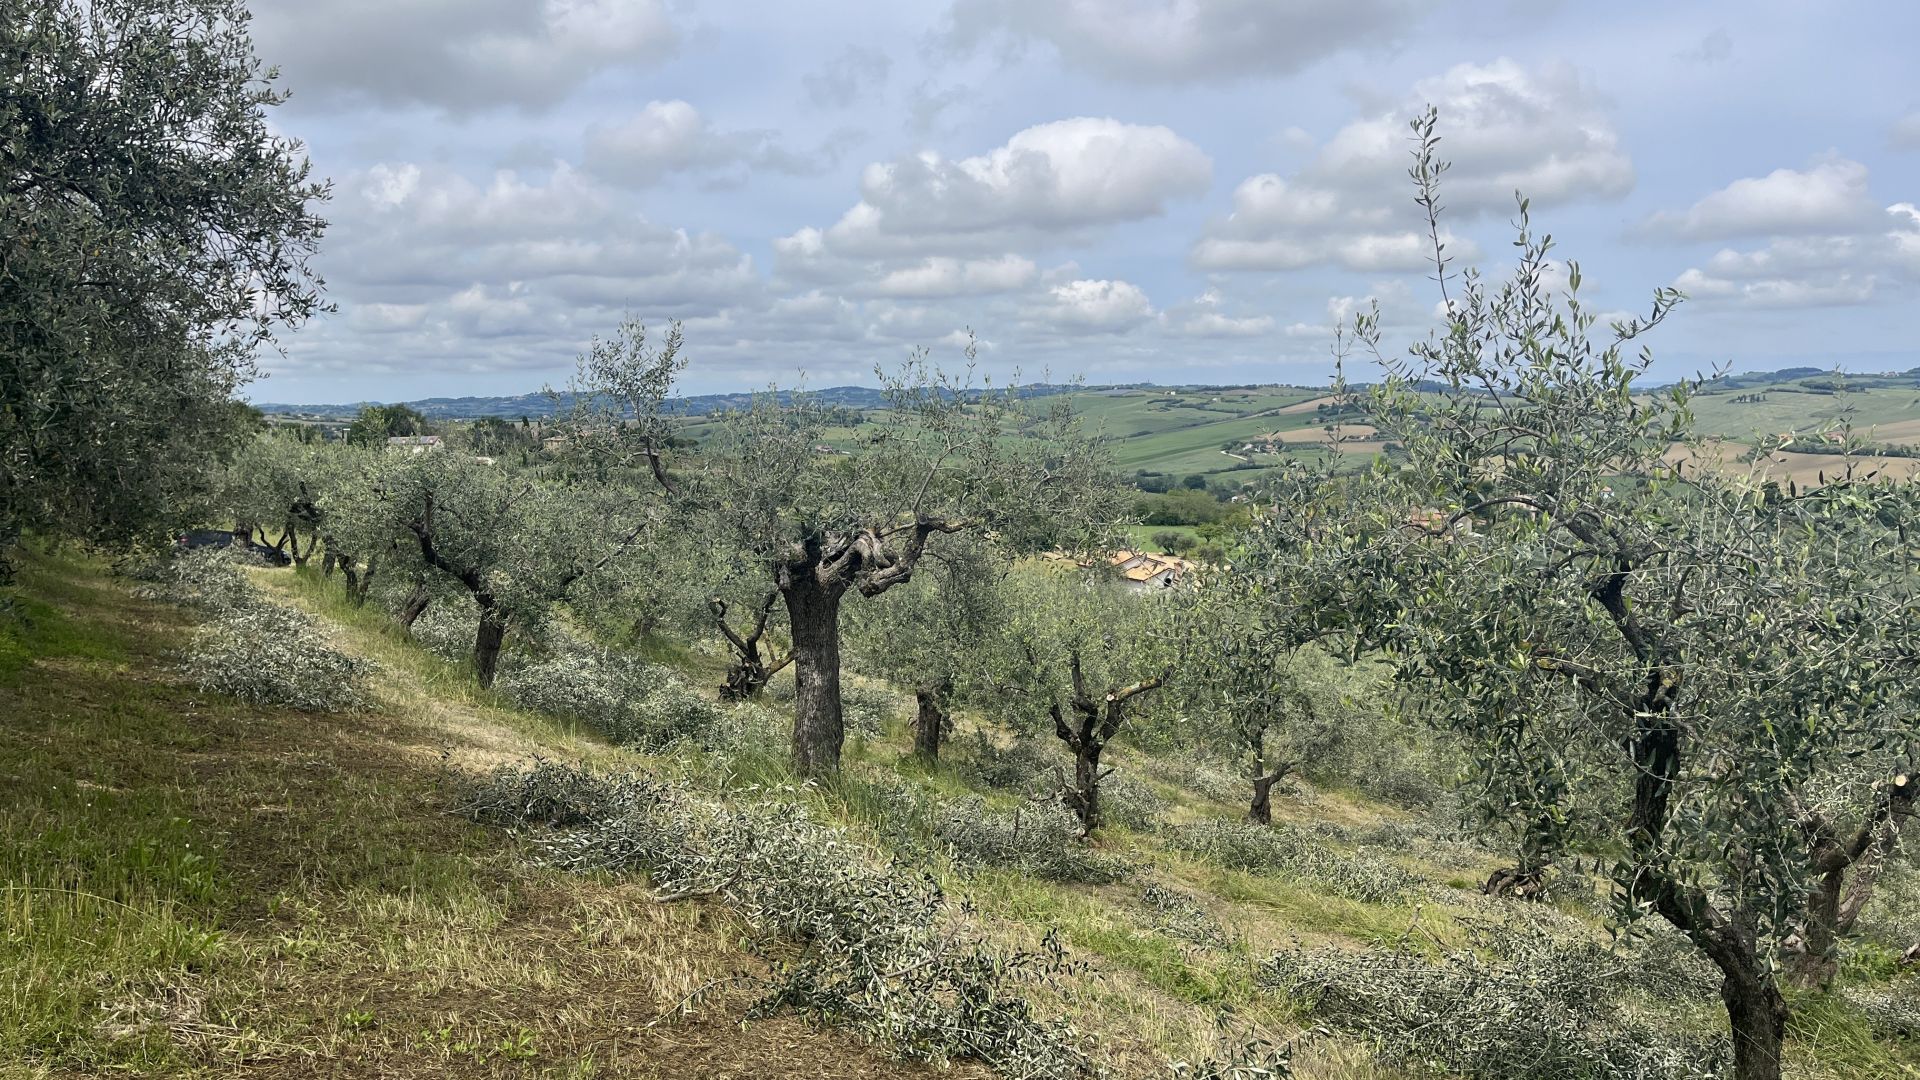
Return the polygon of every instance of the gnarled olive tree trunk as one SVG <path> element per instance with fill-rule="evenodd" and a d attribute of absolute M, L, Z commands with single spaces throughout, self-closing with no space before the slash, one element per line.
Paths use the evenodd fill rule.
<path fill-rule="evenodd" d="M 1895 777 L 1881 789 L 1864 820 L 1852 834 L 1843 838 L 1825 816 L 1810 810 L 1801 811 L 1801 826 L 1811 840 L 1818 880 L 1809 897 L 1804 925 L 1789 943 L 1793 949 L 1788 975 L 1795 986 L 1811 989 L 1828 985 L 1837 973 L 1837 949 L 1840 939 L 1851 933 L 1861 913 L 1870 900 L 1879 875 L 1896 850 L 1902 828 L 1915 816 L 1920 780 L 1904 774 Z"/>
<path fill-rule="evenodd" d="M 803 776 L 830 775 L 838 771 L 844 735 L 840 680 L 839 610 L 846 584 L 835 581 L 821 582 L 815 573 L 794 574 L 784 590 L 793 642 L 791 655 L 795 672 L 795 719 L 792 740 L 792 758 L 795 769 Z"/>
<path fill-rule="evenodd" d="M 412 627 L 430 604 L 431 594 L 425 582 L 417 580 L 395 616 L 400 626 L 410 632 Z"/>
<path fill-rule="evenodd" d="M 1122 726 L 1127 701 L 1162 685 L 1165 676 L 1147 679 L 1107 692 L 1097 700 L 1087 687 L 1080 654 L 1076 651 L 1069 655 L 1071 689 L 1064 712 L 1057 698 L 1050 706 L 1056 734 L 1074 755 L 1074 777 L 1069 785 L 1061 775 L 1061 801 L 1080 820 L 1082 835 L 1091 834 L 1100 825 L 1099 784 L 1112 770 L 1101 771 L 1100 760 L 1104 749 Z"/>
<path fill-rule="evenodd" d="M 1249 732 L 1250 768 L 1249 773 L 1252 789 L 1248 818 L 1252 824 L 1270 825 L 1272 821 L 1271 806 L 1272 788 L 1292 772 L 1297 763 L 1291 760 L 1280 762 L 1268 769 L 1265 744 L 1265 727 Z"/>
<path fill-rule="evenodd" d="M 796 690 L 792 754 L 795 771 L 810 778 L 838 773 L 845 734 L 840 685 L 840 604 L 850 588 L 870 598 L 910 579 L 932 534 L 957 532 L 970 526 L 965 522 L 919 517 L 910 523 L 883 530 L 870 528 L 831 536 L 817 530 L 807 532 L 774 568 L 775 585 L 787 604 Z"/>
<path fill-rule="evenodd" d="M 772 608 L 781 598 L 780 590 L 774 589 L 765 595 L 751 627 L 744 634 L 735 630 L 727 623 L 728 605 L 719 597 L 709 598 L 708 606 L 718 628 L 734 652 L 720 696 L 726 700 L 743 700 L 757 696 L 774 676 L 792 661 L 792 653 L 771 662 L 762 653 L 762 643 Z"/>
<path fill-rule="evenodd" d="M 499 658 L 507 628 L 505 613 L 500 610 L 494 597 L 483 591 L 474 595 L 481 612 L 476 631 L 473 660 L 477 680 L 482 687 L 491 687 L 495 680 Z"/>

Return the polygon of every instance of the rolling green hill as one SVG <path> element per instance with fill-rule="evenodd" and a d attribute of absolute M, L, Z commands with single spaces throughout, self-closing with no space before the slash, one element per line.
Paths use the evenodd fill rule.
<path fill-rule="evenodd" d="M 1115 441 L 1115 463 L 1126 472 L 1249 483 L 1283 462 L 1288 454 L 1318 454 L 1328 446 L 1323 433 L 1327 419 L 1316 407 L 1329 401 L 1325 389 L 1288 386 L 1135 386 L 1038 387 L 1028 392 L 1044 395 L 1069 394 L 1076 412 Z M 1723 457 L 1736 460 L 1761 437 L 1792 432 L 1804 436 L 1777 465 L 1796 478 L 1813 477 L 1824 463 L 1814 433 L 1851 424 L 1856 440 L 1877 447 L 1920 447 L 1920 373 L 1849 376 L 1798 367 L 1772 373 L 1751 373 L 1707 381 L 1693 397 L 1700 433 L 1735 443 Z M 540 394 L 509 398 L 431 399 L 413 404 L 444 424 L 484 416 L 544 414 L 553 402 Z M 684 435 L 696 441 L 712 436 L 714 413 L 747 405 L 750 395 L 724 394 L 683 398 Z M 885 406 L 882 395 L 869 387 L 835 387 L 818 392 L 817 399 L 863 417 Z M 354 406 L 262 406 L 282 422 L 351 416 Z M 1380 442 L 1357 437 L 1334 444 L 1334 449 L 1359 463 L 1382 451 Z M 827 430 L 823 441 L 838 448 L 857 439 L 857 428 Z M 1284 448 L 1283 454 L 1246 449 L 1250 443 Z"/>

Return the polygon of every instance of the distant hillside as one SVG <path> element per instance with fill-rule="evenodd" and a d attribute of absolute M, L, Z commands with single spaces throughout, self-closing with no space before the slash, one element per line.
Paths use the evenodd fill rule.
<path fill-rule="evenodd" d="M 540 418 L 568 408 L 572 397 L 567 394 L 534 393 L 511 396 L 438 397 L 403 402 L 430 419 L 470 419 L 483 417 Z M 695 416 L 749 407 L 756 395 L 752 391 L 679 397 L 668 403 L 671 410 L 677 414 Z M 877 387 L 840 386 L 804 393 L 819 403 L 865 409 L 885 407 L 884 393 Z M 352 417 L 365 405 L 388 403 L 365 401 L 348 404 L 304 404 L 264 403 L 256 406 L 268 414 L 325 417 Z M 1122 386 L 1080 387 L 1069 385 L 1036 385 L 1021 388 L 1023 392 L 1034 396 L 1085 390 L 1134 389 L 1152 384 L 1129 384 Z M 781 400 L 791 400 L 792 391 L 780 391 Z"/>
<path fill-rule="evenodd" d="M 1765 373 L 1749 372 L 1705 381 L 1700 388 L 1705 392 L 1751 389 L 1792 385 L 1815 392 L 1858 391 L 1877 389 L 1912 389 L 1920 387 L 1920 367 L 1897 372 L 1865 373 L 1806 367 L 1793 367 Z"/>
<path fill-rule="evenodd" d="M 1795 386 L 1818 393 L 1838 390 L 1901 389 L 1920 388 L 1920 366 L 1903 372 L 1851 373 L 1802 365 L 1768 372 L 1743 372 L 1705 381 L 1700 389 L 1706 393 Z M 403 402 L 429 418 L 447 420 L 487 417 L 540 419 L 570 405 L 570 397 L 563 393 L 556 398 L 543 393 L 501 396 L 436 397 Z M 1251 390 L 1273 384 L 1173 385 L 1142 382 L 1098 385 L 1042 384 L 1022 388 L 1026 393 L 1040 395 L 1063 393 L 1121 393 L 1137 390 L 1169 390 L 1192 394 Z M 675 413 L 698 416 L 749 406 L 755 395 L 752 391 L 686 396 L 670 403 Z M 838 386 L 806 393 L 821 403 L 864 409 L 884 408 L 884 395 L 878 387 Z M 269 414 L 317 417 L 352 417 L 365 405 L 387 403 L 366 401 L 345 404 L 260 403 L 257 407 Z M 782 399 L 790 399 L 791 392 L 781 391 Z"/>

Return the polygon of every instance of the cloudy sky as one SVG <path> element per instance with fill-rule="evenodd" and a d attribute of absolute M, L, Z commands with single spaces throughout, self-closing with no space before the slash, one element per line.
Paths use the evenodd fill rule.
<path fill-rule="evenodd" d="M 339 310 L 287 338 L 255 400 L 307 402 L 526 392 L 564 379 L 583 344 L 630 312 L 655 325 L 681 319 L 689 342 L 688 391 L 863 382 L 919 345 L 952 364 L 970 327 L 993 374 L 1161 382 L 1324 381 L 1332 322 L 1373 296 L 1400 339 L 1423 333 L 1436 301 L 1406 180 L 1406 120 L 1430 102 L 1442 110 L 1453 252 L 1496 273 L 1509 258 L 1514 189 L 1532 196 L 1535 224 L 1581 265 L 1590 302 L 1609 312 L 1641 308 L 1654 286 L 1676 285 L 1692 298 L 1654 341 L 1662 374 L 1816 364 L 1874 371 L 1920 365 L 1920 81 L 1911 64 L 1920 4 L 1767 0 L 1586 4 L 1530 0 L 838 0 L 255 0 L 257 45 L 294 97 L 273 119 L 335 184 L 321 269 Z"/>

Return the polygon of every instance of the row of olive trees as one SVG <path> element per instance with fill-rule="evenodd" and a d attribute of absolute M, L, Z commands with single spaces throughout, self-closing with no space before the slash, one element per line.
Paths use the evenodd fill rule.
<path fill-rule="evenodd" d="M 858 445 L 830 447 L 825 433 L 832 415 L 803 396 L 763 395 L 747 410 L 725 416 L 700 450 L 669 459 L 671 386 L 683 363 L 678 330 L 653 347 L 640 327 L 630 324 L 587 351 L 572 389 L 573 413 L 559 426 L 576 473 L 599 478 L 629 502 L 658 498 L 695 559 L 678 565 L 708 597 L 709 610 L 737 658 L 729 686 L 742 695 L 757 691 L 777 667 L 792 666 L 795 686 L 792 764 L 804 776 L 829 775 L 838 769 L 845 734 L 841 698 L 842 607 L 849 597 L 877 599 L 950 554 L 961 559 L 969 544 L 985 544 L 1001 559 L 1059 546 L 1081 549 L 1106 537 L 1125 505 L 1102 440 L 1084 430 L 1060 398 L 1037 410 L 1012 390 L 997 390 L 940 372 L 917 356 L 896 372 L 880 372 L 888 408 L 857 431 Z M 764 654 L 774 608 L 784 608 L 785 656 Z M 926 670 L 908 678 L 923 685 L 929 709 L 940 710 L 942 674 Z"/>
<path fill-rule="evenodd" d="M 993 618 L 982 572 L 1041 550 L 1103 543 L 1125 505 L 1101 440 L 1084 431 L 1060 398 L 1032 408 L 1015 393 L 948 378 L 917 358 L 885 378 L 889 409 L 859 431 L 859 444 L 824 453 L 829 413 L 806 399 L 768 394 L 749 409 L 725 416 L 699 452 L 676 453 L 670 391 L 683 362 L 678 330 L 657 345 L 631 323 L 583 355 L 569 414 L 554 425 L 560 452 L 541 468 L 515 468 L 451 449 L 418 453 L 308 443 L 275 434 L 258 438 L 229 471 L 226 514 L 299 563 L 323 549 L 325 570 L 343 572 L 350 596 L 362 601 L 377 574 L 416 582 L 409 619 L 428 596 L 451 589 L 470 600 L 477 615 L 472 666 L 481 683 L 491 683 L 510 627 L 538 622 L 561 603 L 600 621 L 651 629 L 664 611 L 677 624 L 697 607 L 733 651 L 727 695 L 751 696 L 790 663 L 797 683 L 792 760 L 803 776 L 836 771 L 844 733 L 840 695 L 842 604 L 847 597 L 878 598 L 929 569 L 942 601 L 923 613 L 929 625 L 902 629 L 895 654 L 873 662 L 922 691 L 924 747 L 933 755 L 956 674 L 923 661 L 913 642 L 955 637 Z M 1096 764 L 1103 735 L 1092 731 L 1083 756 Z"/>
<path fill-rule="evenodd" d="M 1450 271 L 1444 249 L 1434 251 L 1447 327 L 1403 359 L 1380 352 L 1377 317 L 1361 315 L 1354 336 L 1388 375 L 1363 399 L 1375 425 L 1406 448 L 1405 462 L 1347 480 L 1303 475 L 1277 487 L 1261 527 L 1236 565 L 1234 588 L 1268 610 L 1278 648 L 1300 639 L 1339 640 L 1385 658 L 1430 721 L 1469 750 L 1472 793 L 1523 837 L 1523 876 L 1564 853 L 1584 851 L 1612 860 L 1618 922 L 1658 917 L 1678 928 L 1719 969 L 1741 1080 L 1777 1080 L 1790 1008 L 1781 975 L 1812 986 L 1832 978 L 1835 947 L 1915 809 L 1914 755 L 1920 746 L 1920 580 L 1907 527 L 1919 505 L 1912 486 L 1878 483 L 1839 462 L 1837 479 L 1810 492 L 1678 465 L 1670 449 L 1695 439 L 1687 384 L 1646 389 L 1649 354 L 1628 349 L 1681 299 L 1660 290 L 1647 316 L 1598 331 L 1572 264 L 1560 293 L 1550 286 L 1549 240 L 1531 234 L 1520 202 L 1518 269 L 1499 285 Z M 1440 163 L 1431 113 L 1416 125 L 1418 201 L 1437 215 Z"/>

